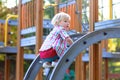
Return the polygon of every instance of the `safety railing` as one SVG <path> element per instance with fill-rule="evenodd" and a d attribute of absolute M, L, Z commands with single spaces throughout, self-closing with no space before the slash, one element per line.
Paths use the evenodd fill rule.
<path fill-rule="evenodd" d="M 8 22 L 10 18 L 18 18 L 18 15 L 13 15 L 9 14 L 5 21 L 5 30 L 4 28 L 5 32 L 4 36 L 5 34 L 4 41 L 4 46 L 6 47 L 7 46 L 8 36 L 7 37 L 8 33 Z"/>

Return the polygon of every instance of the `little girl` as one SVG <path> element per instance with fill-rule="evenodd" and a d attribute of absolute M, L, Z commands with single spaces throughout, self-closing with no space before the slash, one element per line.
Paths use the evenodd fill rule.
<path fill-rule="evenodd" d="M 72 40 L 67 33 L 67 32 L 69 29 L 70 21 L 70 17 L 67 13 L 61 12 L 57 14 L 53 17 L 53 18 L 51 22 L 52 23 L 54 27 L 53 29 L 46 38 L 43 43 L 39 51 L 40 57 L 44 62 L 43 64 L 44 70 L 44 75 L 47 75 L 50 67 L 54 67 L 56 65 L 59 58 L 60 57 L 62 56 L 67 48 L 67 45 L 71 45 L 73 42 Z"/>

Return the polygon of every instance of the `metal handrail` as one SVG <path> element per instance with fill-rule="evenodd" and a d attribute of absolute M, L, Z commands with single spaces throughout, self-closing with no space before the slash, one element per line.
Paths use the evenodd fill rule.
<path fill-rule="evenodd" d="M 18 18 L 18 15 L 14 15 L 8 14 L 10 15 L 6 15 L 8 16 L 5 21 L 5 31 L 4 44 L 5 48 L 7 45 L 7 39 L 8 27 L 8 20 L 11 18 Z"/>

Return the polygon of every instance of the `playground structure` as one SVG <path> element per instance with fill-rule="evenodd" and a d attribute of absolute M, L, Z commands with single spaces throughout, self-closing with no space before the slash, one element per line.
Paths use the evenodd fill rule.
<path fill-rule="evenodd" d="M 56 11 L 55 12 L 63 11 L 69 13 L 72 19 L 71 24 L 71 29 L 73 29 L 81 33 L 71 35 L 71 36 L 75 41 L 75 42 L 69 49 L 64 56 L 60 59 L 59 63 L 52 73 L 48 78 L 50 80 L 61 80 L 64 76 L 65 71 L 75 59 L 75 70 L 76 80 L 86 80 L 86 62 L 88 63 L 89 61 L 89 80 L 102 80 L 102 75 L 101 77 L 102 71 L 102 67 L 101 69 L 102 62 L 102 58 L 105 59 L 105 73 L 104 80 L 108 80 L 109 79 L 108 66 L 108 60 L 112 58 L 112 59 L 119 58 L 119 54 L 112 54 L 110 53 L 108 54 L 102 51 L 103 48 L 107 49 L 105 41 L 103 41 L 104 39 L 115 38 L 120 38 L 119 33 L 120 19 L 103 21 L 102 22 L 98 22 L 98 0 L 90 0 L 90 20 L 89 25 L 87 22 L 87 27 L 90 33 L 88 34 L 84 34 L 84 28 L 86 32 L 86 27 L 84 27 L 84 23 L 82 26 L 82 16 L 80 16 L 82 11 L 82 1 L 80 0 L 73 0 L 63 4 L 62 4 L 55 6 Z M 27 0 L 20 0 L 19 3 L 19 16 L 18 25 L 17 46 L 17 51 L 13 52 L 17 54 L 16 73 L 16 80 L 23 80 L 23 76 L 25 80 L 34 80 L 36 77 L 36 80 L 38 79 L 42 80 L 43 78 L 42 74 L 42 70 L 39 55 L 36 58 L 32 56 L 32 59 L 35 58 L 25 75 L 25 77 L 23 72 L 24 53 L 24 48 L 26 48 L 31 49 L 31 48 L 35 49 L 35 54 L 37 55 L 41 44 L 44 39 L 43 33 L 44 34 L 46 33 L 44 32 L 43 31 L 43 26 L 44 26 L 48 25 L 49 21 L 47 21 L 43 22 L 43 5 L 42 0 L 31 0 L 33 1 Z M 84 50 L 89 47 L 90 47 L 89 54 L 90 55 L 86 57 L 88 58 L 84 58 L 83 54 L 81 54 L 83 50 Z M 0 52 L 4 51 L 4 52 L 8 51 L 9 52 L 14 50 L 6 50 L 2 48 L 0 48 Z M 4 80 L 9 80 L 7 76 L 9 75 L 6 75 L 7 78 Z M 6 71 L 6 74 L 8 74 L 8 71 Z M 28 35 L 28 34 L 33 34 L 29 36 Z M 82 36 L 81 38 L 81 34 L 82 32 Z M 8 70 L 7 66 L 6 64 L 6 67 Z M 91 47 L 89 46 L 92 45 Z M 39 75 L 36 74 L 41 74 Z"/>

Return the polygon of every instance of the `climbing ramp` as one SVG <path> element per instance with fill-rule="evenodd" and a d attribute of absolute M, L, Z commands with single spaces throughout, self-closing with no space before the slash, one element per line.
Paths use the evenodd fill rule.
<path fill-rule="evenodd" d="M 73 45 L 69 47 L 69 48 L 59 61 L 57 65 L 53 70 L 50 76 L 48 76 L 50 77 L 46 79 L 51 80 L 62 80 L 64 76 L 65 72 L 73 62 L 74 60 L 80 53 L 91 45 L 98 42 L 102 40 L 113 38 L 120 38 L 120 27 L 118 26 L 119 27 L 110 28 L 106 28 L 98 30 L 95 31 L 84 35 L 80 37 L 78 37 L 80 38 L 76 40 Z M 34 80 L 40 68 L 42 68 L 42 63 L 39 57 L 39 54 L 34 60 L 30 66 L 24 77 L 24 80 Z"/>

